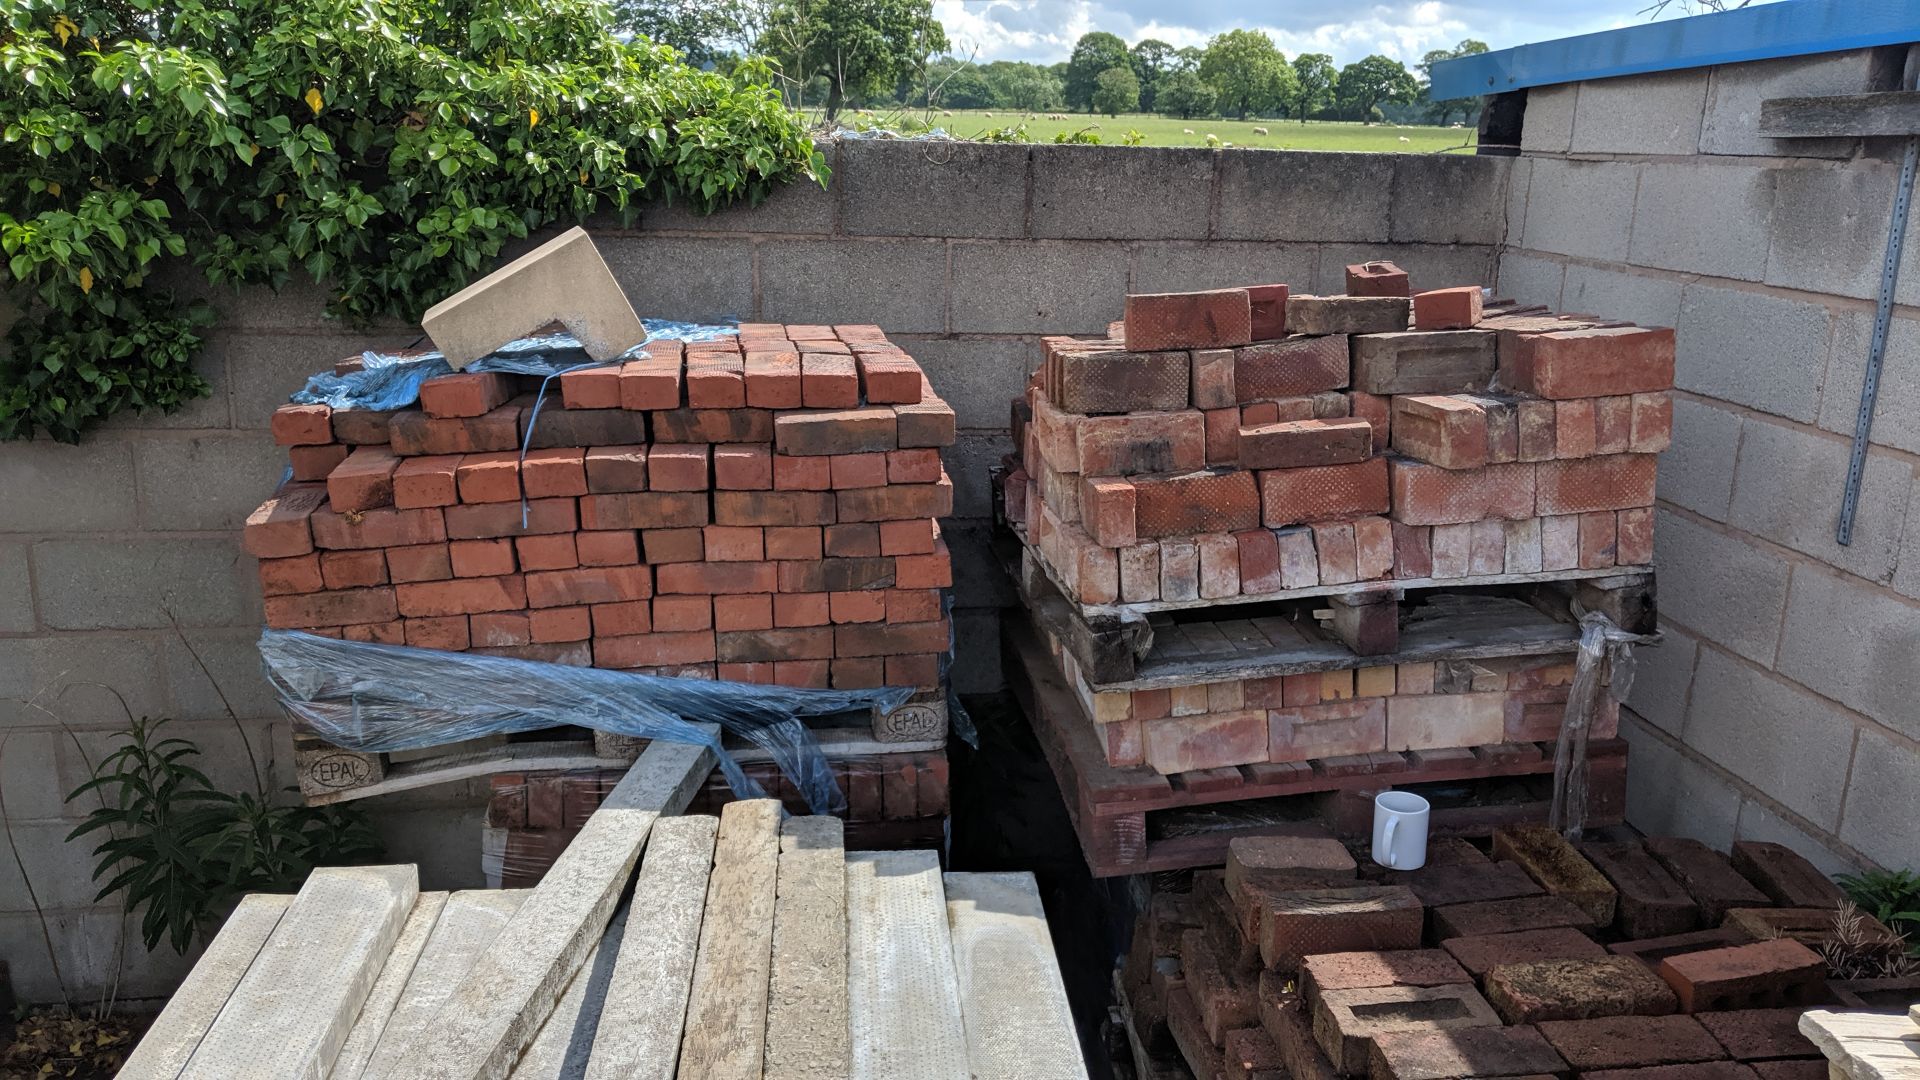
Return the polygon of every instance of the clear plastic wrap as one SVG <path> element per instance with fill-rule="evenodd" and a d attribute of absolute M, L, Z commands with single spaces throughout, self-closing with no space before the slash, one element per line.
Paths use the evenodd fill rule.
<path fill-rule="evenodd" d="M 1593 721 L 1600 708 L 1603 693 L 1623 700 L 1630 690 L 1633 674 L 1633 645 L 1640 637 L 1623 630 L 1601 612 L 1586 612 L 1580 619 L 1581 634 L 1574 674 L 1556 748 L 1553 796 L 1548 824 L 1570 840 L 1579 838 L 1584 828 L 1589 776 L 1588 741 Z"/>
<path fill-rule="evenodd" d="M 896 709 L 914 693 L 905 687 L 839 691 L 672 678 L 482 655 L 335 639 L 296 631 L 268 629 L 258 641 L 267 676 L 283 706 L 299 724 L 330 744 L 365 752 L 387 752 L 432 747 L 485 736 L 580 726 L 622 735 L 703 744 L 712 748 L 731 787 L 743 797 L 760 797 L 761 789 L 698 723 L 714 723 L 766 752 L 815 813 L 839 813 L 847 802 L 803 717 L 825 716 L 853 709 Z"/>

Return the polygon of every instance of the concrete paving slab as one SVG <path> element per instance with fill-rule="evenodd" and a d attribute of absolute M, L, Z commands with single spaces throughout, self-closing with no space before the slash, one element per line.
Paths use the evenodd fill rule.
<path fill-rule="evenodd" d="M 394 1067 L 413 1047 L 472 966 L 498 936 L 532 890 L 467 890 L 454 893 L 446 902 L 394 1004 L 359 1080 L 401 1080 Z"/>
<path fill-rule="evenodd" d="M 584 1080 L 604 1010 L 616 961 L 624 935 L 629 909 L 623 908 L 615 912 L 599 944 L 594 947 L 511 1074 L 511 1080 Z"/>
<path fill-rule="evenodd" d="M 360 1080 L 403 994 L 417 963 L 450 896 L 446 891 L 420 894 L 339 1054 L 328 1080 Z"/>
<path fill-rule="evenodd" d="M 944 878 L 954 964 L 968 1049 L 968 1064 L 975 1080 L 1084 1080 L 1087 1073 L 1042 904 L 1032 873 L 947 873 Z"/>
<path fill-rule="evenodd" d="M 827 815 L 790 818 L 781 827 L 766 1034 L 765 1074 L 792 1080 L 839 1080 L 848 1074 L 850 1055 L 848 1026 L 846 880 L 843 822 Z"/>
<path fill-rule="evenodd" d="M 969 1080 L 968 1057 L 938 858 L 932 851 L 849 852 L 847 866 L 849 1009 L 854 1080 Z"/>
<path fill-rule="evenodd" d="M 180 1074 L 294 899 L 290 895 L 254 894 L 244 897 L 126 1061 L 118 1075 L 129 1080 L 172 1080 Z"/>

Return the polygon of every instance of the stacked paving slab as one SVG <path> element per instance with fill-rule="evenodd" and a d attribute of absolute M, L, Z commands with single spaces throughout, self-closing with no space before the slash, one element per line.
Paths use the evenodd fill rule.
<path fill-rule="evenodd" d="M 915 361 L 873 326 L 742 324 L 737 335 L 705 342 L 652 341 L 643 358 L 566 372 L 536 410 L 537 380 L 495 373 L 458 372 L 425 381 L 417 407 L 387 413 L 286 405 L 273 416 L 273 435 L 289 451 L 294 477 L 248 519 L 244 544 L 259 559 L 267 625 L 342 638 L 685 677 L 811 688 L 914 687 L 937 699 L 951 636 L 942 598 L 952 573 L 937 519 L 952 512 L 952 487 L 939 453 L 955 436 L 954 412 L 934 393 Z"/>
<path fill-rule="evenodd" d="M 1833 946 L 1839 893 L 1816 869 L 1777 844 L 1739 843 L 1730 857 L 1691 840 L 1635 838 L 1569 843 L 1547 829 L 1530 827 L 1496 832 L 1490 852 L 1459 839 L 1437 840 L 1423 869 L 1401 873 L 1373 866 L 1328 836 L 1234 839 L 1225 868 L 1193 872 L 1190 890 L 1158 890 L 1135 923 L 1133 943 L 1117 977 L 1141 1076 L 1314 1079 L 1352 1076 L 1383 1080 L 1463 1080 L 1470 1077 L 1572 1077 L 1599 1080 L 1821 1080 L 1827 1076 L 1826 1041 L 1800 1018 L 1807 1006 L 1846 997 L 1845 984 L 1831 984 L 1823 951 Z M 1892 946 L 1892 934 L 1869 918 L 1862 928 Z"/>

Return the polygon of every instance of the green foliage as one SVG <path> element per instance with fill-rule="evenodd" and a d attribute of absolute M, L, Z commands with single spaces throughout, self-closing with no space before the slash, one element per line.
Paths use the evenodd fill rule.
<path fill-rule="evenodd" d="M 1155 107 L 1155 97 L 1160 79 L 1177 69 L 1180 63 L 1178 52 L 1172 45 L 1164 41 L 1148 38 L 1136 43 L 1130 50 L 1130 62 L 1139 84 L 1141 110 L 1152 111 Z"/>
<path fill-rule="evenodd" d="M 1920 956 L 1920 875 L 1909 869 L 1896 871 L 1876 870 L 1838 876 L 1836 880 L 1852 901 L 1864 911 L 1900 934 L 1909 944 L 1909 951 Z"/>
<path fill-rule="evenodd" d="M 1131 65 L 1131 57 L 1126 43 L 1115 34 L 1096 31 L 1083 35 L 1077 42 L 1067 63 L 1063 90 L 1066 103 L 1070 109 L 1092 111 L 1092 101 L 1099 75 L 1112 68 Z"/>
<path fill-rule="evenodd" d="M 200 753 L 189 740 L 159 735 L 166 721 L 133 720 L 122 744 L 97 765 L 92 778 L 67 796 L 68 802 L 97 791 L 102 804 L 68 835 L 69 841 L 105 830 L 106 837 L 95 849 L 94 880 L 106 879 L 96 899 L 122 893 L 128 909 L 140 911 L 143 938 L 149 951 L 165 938 L 176 951 L 185 953 L 199 929 L 222 914 L 239 895 L 251 891 L 293 891 L 315 865 L 371 860 L 381 855 L 381 844 L 362 813 L 353 807 L 274 806 L 260 793 L 232 794 L 218 790 L 190 761 Z"/>
<path fill-rule="evenodd" d="M 611 7 L 614 26 L 620 30 L 643 35 L 653 42 L 673 46 L 689 63 L 699 66 L 721 62 L 730 56 L 724 46 L 729 43 L 746 43 L 755 8 L 748 0 L 612 0 Z"/>
<path fill-rule="evenodd" d="M 993 94 L 995 107 L 1033 111 L 1045 111 L 1059 108 L 1065 103 L 1062 82 L 1045 68 L 1029 63 L 1006 61 L 996 61 L 985 66 L 983 74 Z"/>
<path fill-rule="evenodd" d="M 1336 84 L 1336 96 L 1343 111 L 1354 118 L 1370 122 L 1378 117 L 1378 106 L 1384 102 L 1404 103 L 1414 100 L 1420 89 L 1412 74 L 1398 61 L 1376 53 L 1342 68 Z"/>
<path fill-rule="evenodd" d="M 1112 116 L 1139 109 L 1140 99 L 1140 85 L 1130 66 L 1117 66 L 1100 73 L 1097 77 L 1091 104 L 1094 110 Z"/>
<path fill-rule="evenodd" d="M 1310 115 L 1333 105 L 1337 74 L 1331 55 L 1315 53 L 1304 53 L 1295 57 L 1291 65 L 1294 73 L 1293 91 L 1289 103 L 1297 119 L 1304 124 Z"/>
<path fill-rule="evenodd" d="M 1059 108 L 1063 100 L 1060 82 L 1044 68 L 1033 64 L 1014 61 L 997 61 L 983 65 L 950 56 L 935 58 L 928 63 L 925 78 L 932 91 L 932 101 L 925 103 L 930 107 L 953 109 L 993 109 L 1043 111 Z M 906 105 L 918 105 L 909 88 L 903 87 L 895 99 Z"/>
<path fill-rule="evenodd" d="M 1023 123 L 984 130 L 973 137 L 973 141 L 991 143 L 1014 143 L 1023 144 L 1032 142 L 1027 126 Z"/>
<path fill-rule="evenodd" d="M 1157 102 L 1160 111 L 1185 119 L 1213 114 L 1216 106 L 1217 91 L 1202 79 L 1196 71 L 1182 69 L 1166 77 L 1158 91 Z"/>
<path fill-rule="evenodd" d="M 762 198 L 776 185 L 801 175 L 824 179 L 821 160 L 800 121 L 784 108 L 765 64 L 743 61 L 729 74 L 692 70 L 667 46 L 620 43 L 595 0 L 476 0 L 454 7 L 423 0 L 0 0 L 0 245 L 12 300 L 23 310 L 0 365 L 0 438 L 30 438 L 39 428 L 64 441 L 125 408 L 172 410 L 210 390 L 192 366 L 208 311 L 148 285 L 161 259 L 190 258 L 215 284 L 285 284 L 297 271 L 328 282 L 329 313 L 358 322 L 386 315 L 410 319 L 487 268 L 509 242 L 549 223 L 632 209 L 636 199 L 684 200 L 700 212 Z"/>
<path fill-rule="evenodd" d="M 1056 132 L 1052 143 L 1059 144 L 1099 145 L 1103 142 L 1095 126 L 1071 131 Z"/>
<path fill-rule="evenodd" d="M 1146 144 L 1147 137 L 1137 129 L 1129 128 L 1121 137 L 1121 145 L 1128 146 L 1141 146 Z"/>
<path fill-rule="evenodd" d="M 1263 32 L 1236 29 L 1216 36 L 1208 44 L 1199 68 L 1199 76 L 1216 90 L 1218 108 L 1244 119 L 1250 114 L 1273 112 L 1291 98 L 1294 72 L 1268 35 Z"/>
<path fill-rule="evenodd" d="M 767 13 L 766 28 L 758 37 L 756 47 L 778 60 L 786 73 L 802 81 L 819 74 L 827 80 L 826 117 L 831 122 L 849 96 L 870 97 L 888 93 L 900 80 L 924 71 L 928 58 L 949 48 L 942 24 L 933 18 L 931 0 L 776 0 Z"/>

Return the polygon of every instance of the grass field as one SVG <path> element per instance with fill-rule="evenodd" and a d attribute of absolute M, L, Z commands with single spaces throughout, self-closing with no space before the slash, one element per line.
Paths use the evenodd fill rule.
<path fill-rule="evenodd" d="M 1048 120 L 1045 115 L 1002 111 L 956 110 L 949 114 L 918 111 L 889 113 L 876 110 L 867 115 L 842 114 L 842 123 L 871 122 L 883 127 L 902 128 L 903 119 L 939 126 L 956 136 L 970 139 L 988 130 L 1024 124 L 1031 141 L 1051 143 L 1056 134 L 1092 128 L 1106 144 L 1118 144 L 1130 129 L 1142 133 L 1148 146 L 1206 146 L 1208 133 L 1233 146 L 1328 151 L 1392 152 L 1431 152 L 1472 145 L 1475 133 L 1472 129 L 1427 126 L 1364 125 L 1350 122 L 1242 121 L 1219 119 L 1182 120 L 1149 114 L 1123 114 L 1117 118 L 1070 113 L 1067 120 Z M 1265 128 L 1268 134 L 1262 135 L 1255 128 Z"/>

